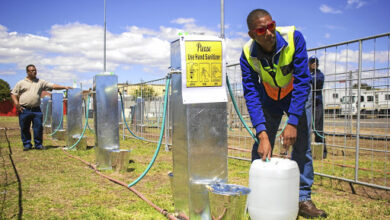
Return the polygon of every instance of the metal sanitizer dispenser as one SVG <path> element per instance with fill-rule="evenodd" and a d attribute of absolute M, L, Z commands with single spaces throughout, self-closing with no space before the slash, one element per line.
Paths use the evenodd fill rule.
<path fill-rule="evenodd" d="M 173 153 L 173 190 L 175 209 L 177 213 L 186 215 L 191 219 L 211 219 L 207 185 L 217 183 L 227 183 L 228 174 L 227 169 L 227 111 L 226 76 L 224 52 L 224 40 L 218 37 L 198 35 L 181 36 L 178 40 L 171 42 L 171 86 L 170 107 L 173 125 Z"/>
<path fill-rule="evenodd" d="M 67 144 L 69 148 L 79 140 L 83 130 L 83 121 L 82 90 L 79 88 L 74 88 L 67 91 Z M 77 149 L 81 149 L 86 150 L 87 146 L 86 138 L 84 135 L 81 139 L 76 146 Z M 84 120 L 88 120 L 87 118 Z"/>
<path fill-rule="evenodd" d="M 106 170 L 125 171 L 129 160 L 130 150 L 124 149 L 120 149 L 119 142 L 119 124 L 120 116 L 118 98 L 118 79 L 116 75 L 99 74 L 94 76 L 93 91 L 94 89 L 93 106 L 94 111 L 95 141 L 95 145 L 97 168 L 100 170 Z"/>
<path fill-rule="evenodd" d="M 93 85 L 94 94 L 93 101 L 94 116 L 95 134 L 95 140 L 96 160 L 98 169 L 103 170 L 112 170 L 110 154 L 112 150 L 119 150 L 119 127 L 118 122 L 119 118 L 118 111 L 118 89 L 117 84 L 118 80 L 116 75 L 102 75 L 95 75 Z"/>

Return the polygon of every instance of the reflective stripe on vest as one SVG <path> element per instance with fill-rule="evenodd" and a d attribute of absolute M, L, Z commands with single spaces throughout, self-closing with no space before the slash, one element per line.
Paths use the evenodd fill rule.
<path fill-rule="evenodd" d="M 290 26 L 286 27 L 277 27 L 277 30 L 286 41 L 289 44 L 276 53 L 280 53 L 278 63 L 271 66 L 262 66 L 261 62 L 256 57 L 252 57 L 251 53 L 254 46 L 254 42 L 253 39 L 249 40 L 245 45 L 243 49 L 245 57 L 246 57 L 249 64 L 252 68 L 255 71 L 259 74 L 261 81 L 264 86 L 268 96 L 275 100 L 279 100 L 283 98 L 290 93 L 293 89 L 293 79 L 292 75 L 294 70 L 292 62 L 295 50 L 294 40 L 294 36 L 295 26 Z"/>

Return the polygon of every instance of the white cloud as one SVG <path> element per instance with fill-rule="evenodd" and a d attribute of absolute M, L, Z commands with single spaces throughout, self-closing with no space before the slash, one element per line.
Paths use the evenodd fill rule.
<path fill-rule="evenodd" d="M 340 14 L 343 12 L 340 10 L 334 9 L 329 6 L 328 6 L 324 4 L 322 4 L 319 9 L 320 9 L 320 11 L 324 13 L 335 14 Z"/>
<path fill-rule="evenodd" d="M 338 81 L 344 80 L 350 76 L 351 72 L 355 81 L 357 80 L 357 71 L 359 68 L 359 50 L 351 49 L 344 49 L 337 52 L 329 52 L 330 48 L 328 48 L 328 51 L 318 50 L 317 52 L 311 51 L 307 54 L 310 56 L 315 54 L 319 60 L 319 69 L 324 72 L 325 76 L 327 75 L 331 78 L 328 79 L 327 89 L 333 86 L 339 86 Z M 388 80 L 388 73 L 386 68 L 388 61 L 388 50 L 381 50 L 371 51 L 367 50 L 362 52 L 362 65 L 363 69 L 361 77 L 365 82 L 374 80 L 372 78 L 374 75 L 378 77 L 383 76 L 383 79 Z M 374 72 L 374 67 L 376 69 Z M 372 85 L 375 83 L 371 83 Z"/>
<path fill-rule="evenodd" d="M 171 23 L 182 24 L 195 23 L 195 19 L 193 18 L 178 18 L 176 19 L 171 21 Z"/>
<path fill-rule="evenodd" d="M 0 73 L 0 75 L 13 75 L 17 74 L 14 70 L 10 69 L 12 70 L 6 69 L 5 70 L 1 70 Z"/>
<path fill-rule="evenodd" d="M 7 74 L 18 73 L 20 78 L 25 76 L 25 65 L 32 63 L 38 67 L 38 77 L 60 84 L 71 85 L 75 79 L 79 82 L 91 83 L 91 75 L 102 72 L 103 66 L 103 26 L 72 23 L 64 25 L 53 25 L 46 36 L 9 32 L 5 26 L 0 25 L 0 64 L 15 65 L 15 70 L 5 67 L 0 70 L 0 74 Z M 195 19 L 189 18 L 175 19 L 173 23 L 180 24 L 180 28 L 161 26 L 157 30 L 133 26 L 127 27 L 124 32 L 117 34 L 107 31 L 106 56 L 108 72 L 129 71 L 136 71 L 133 66 L 141 66 L 143 71 L 161 71 L 155 74 L 165 74 L 170 64 L 170 43 L 178 37 L 178 32 L 203 33 L 207 35 L 218 36 L 219 32 L 203 26 L 195 25 Z M 228 62 L 238 62 L 245 39 L 240 37 L 233 39 L 226 39 Z M 248 38 L 245 32 L 244 37 Z"/>
<path fill-rule="evenodd" d="M 329 39 L 331 35 L 329 34 L 331 33 L 326 33 L 324 37 L 328 39 Z"/>
<path fill-rule="evenodd" d="M 249 37 L 247 32 L 236 32 L 235 34 L 240 37 L 245 38 L 249 38 Z"/>
<path fill-rule="evenodd" d="M 359 0 L 347 0 L 347 7 L 350 7 L 357 8 L 357 9 L 365 5 L 366 3 L 365 1 Z"/>

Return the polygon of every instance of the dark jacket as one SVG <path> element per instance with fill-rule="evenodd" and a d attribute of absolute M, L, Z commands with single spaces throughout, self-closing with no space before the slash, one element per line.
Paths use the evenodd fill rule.
<path fill-rule="evenodd" d="M 312 81 L 311 82 L 312 86 L 313 104 L 317 106 L 323 104 L 322 90 L 323 88 L 325 78 L 323 73 L 318 69 L 314 70 L 316 71 L 311 72 Z"/>
<path fill-rule="evenodd" d="M 264 107 L 277 114 L 283 114 L 283 112 L 287 112 L 289 116 L 288 123 L 293 125 L 297 125 L 299 119 L 302 115 L 311 89 L 310 84 L 311 78 L 308 66 L 308 59 L 306 49 L 306 44 L 302 34 L 298 31 L 294 32 L 295 51 L 293 61 L 293 65 L 294 71 L 293 75 L 294 79 L 293 84 L 293 89 L 291 93 L 279 101 L 272 100 L 267 94 L 262 83 L 259 83 L 259 74 L 253 70 L 249 64 L 243 52 L 240 59 L 240 64 L 242 72 L 243 89 L 247 107 L 252 123 L 256 130 L 256 134 L 260 133 L 261 131 L 266 130 L 265 125 L 265 119 L 263 111 Z M 282 50 L 280 49 L 288 44 L 276 30 L 276 48 L 275 52 Z M 253 49 L 251 56 L 256 56 L 263 60 L 260 49 Z M 277 63 L 279 58 L 280 53 L 274 54 L 274 62 Z M 261 60 L 262 64 L 269 63 Z"/>

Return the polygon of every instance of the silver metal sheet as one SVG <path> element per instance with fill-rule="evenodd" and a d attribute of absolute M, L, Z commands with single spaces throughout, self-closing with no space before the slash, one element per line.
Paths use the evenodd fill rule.
<path fill-rule="evenodd" d="M 207 103 L 205 104 L 198 104 L 186 105 L 187 121 L 187 137 L 188 159 L 188 170 L 190 182 L 190 204 L 189 208 L 191 219 L 204 219 L 209 213 L 209 200 L 206 185 L 214 183 L 227 183 L 227 112 L 226 103 Z"/>
<path fill-rule="evenodd" d="M 179 213 L 183 213 L 188 216 L 189 212 L 189 200 L 188 196 L 189 194 L 188 159 L 188 153 L 186 136 L 187 132 L 186 119 L 186 110 L 183 104 L 181 94 L 181 74 L 173 74 L 171 80 L 171 89 L 170 104 L 172 124 L 173 129 L 172 142 L 173 146 L 172 150 L 173 162 L 173 183 L 175 211 Z"/>
<path fill-rule="evenodd" d="M 73 138 L 76 137 L 80 137 L 83 129 L 83 118 L 82 97 L 82 90 L 79 88 L 76 88 L 68 90 L 67 95 L 67 143 L 68 147 L 72 146 L 78 139 Z"/>
<path fill-rule="evenodd" d="M 63 93 L 53 93 L 52 96 L 52 123 L 51 121 L 52 132 L 53 132 L 58 129 L 58 130 L 62 130 L 63 126 Z"/>
<path fill-rule="evenodd" d="M 130 155 L 130 150 L 126 149 L 115 149 L 110 151 L 110 157 L 111 161 L 112 169 L 119 172 L 123 171 L 127 171 L 127 167 L 129 163 Z"/>
<path fill-rule="evenodd" d="M 180 39 L 171 42 L 171 67 L 169 68 L 176 70 L 180 70 L 181 68 L 182 63 L 181 60 L 182 60 L 180 46 Z"/>
<path fill-rule="evenodd" d="M 228 175 L 227 168 L 227 110 L 226 103 L 221 102 L 217 103 L 191 104 L 184 105 L 182 100 L 181 91 L 181 74 L 174 74 L 172 77 L 172 92 L 170 100 L 171 104 L 173 127 L 173 173 L 176 175 L 173 177 L 175 198 L 174 199 L 176 212 L 183 212 L 192 219 L 210 219 L 210 210 L 209 205 L 208 192 L 205 185 L 215 183 L 226 183 Z"/>
<path fill-rule="evenodd" d="M 116 75 L 94 75 L 94 81 L 93 90 L 95 91 L 93 100 L 94 110 L 95 141 L 96 153 L 96 157 L 97 167 L 100 169 L 112 169 L 109 150 L 119 149 L 119 145 L 118 104 L 118 89 L 117 84 L 118 80 Z"/>

